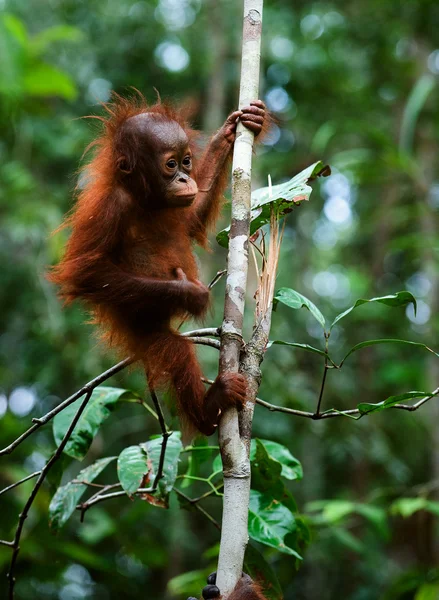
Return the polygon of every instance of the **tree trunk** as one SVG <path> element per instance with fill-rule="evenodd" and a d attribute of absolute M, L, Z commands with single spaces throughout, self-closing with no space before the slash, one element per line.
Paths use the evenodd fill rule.
<path fill-rule="evenodd" d="M 221 340 L 220 371 L 238 372 L 240 365 L 240 354 L 242 343 L 242 332 L 248 265 L 248 242 L 250 223 L 252 150 L 254 135 L 239 123 L 234 150 L 232 173 L 232 208 L 224 316 Z M 248 446 L 240 438 L 238 415 L 235 408 L 224 413 L 220 424 L 219 437 L 224 473 L 224 495 L 222 529 L 219 560 L 217 574 L 217 584 L 224 598 L 230 594 L 241 575 L 245 551 L 248 539 L 248 514 L 250 487 L 250 468 Z M 239 108 L 258 98 L 263 0 L 244 0 L 244 18 Z M 246 413 L 249 422 L 246 429 L 251 429 L 252 406 Z"/>

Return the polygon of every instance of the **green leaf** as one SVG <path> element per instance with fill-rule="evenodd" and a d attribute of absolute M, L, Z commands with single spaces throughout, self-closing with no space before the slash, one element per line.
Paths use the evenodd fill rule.
<path fill-rule="evenodd" d="M 352 347 L 349 351 L 344 357 L 339 366 L 341 367 L 345 361 L 350 355 L 359 350 L 363 348 L 375 345 L 386 344 L 401 344 L 410 345 L 416 347 L 422 348 L 430 352 L 439 358 L 439 354 L 434 351 L 426 345 L 421 343 L 398 339 L 377 339 L 375 340 L 370 340 L 359 343 Z"/>
<path fill-rule="evenodd" d="M 105 468 L 109 463 L 116 459 L 116 457 L 107 457 L 98 460 L 91 465 L 80 471 L 76 478 L 72 481 L 61 487 L 59 487 L 52 499 L 49 508 L 49 521 L 50 527 L 56 531 L 61 528 L 73 513 L 80 499 L 89 486 L 83 483 L 75 483 L 75 481 L 92 483 Z"/>
<path fill-rule="evenodd" d="M 127 494 L 131 497 L 141 485 L 144 478 L 148 473 L 147 455 L 144 449 L 138 445 L 125 448 L 119 455 L 117 465 L 118 477 L 123 489 L 127 492 Z"/>
<path fill-rule="evenodd" d="M 82 460 L 86 454 L 94 438 L 103 422 L 107 419 L 117 402 L 122 399 L 137 397 L 134 393 L 123 389 L 102 386 L 95 389 L 71 436 L 63 452 L 76 459 Z M 60 444 L 84 398 L 83 396 L 55 416 L 53 424 L 53 433 L 56 444 Z"/>
<path fill-rule="evenodd" d="M 425 509 L 435 515 L 435 516 L 439 517 L 439 502 L 437 501 L 428 501 L 426 505 Z"/>
<path fill-rule="evenodd" d="M 282 470 L 282 464 L 276 459 L 269 455 L 263 441 L 258 439 L 252 440 L 251 451 L 251 473 L 252 489 L 259 491 L 271 497 L 273 501 L 280 502 L 285 506 L 293 513 L 297 513 L 297 506 L 291 492 L 287 489 L 281 476 Z"/>
<path fill-rule="evenodd" d="M 303 478 L 303 471 L 301 463 L 291 454 L 288 448 L 276 442 L 270 440 L 256 439 L 251 441 L 250 461 L 255 460 L 257 445 L 260 444 L 263 446 L 272 461 L 277 461 L 281 466 L 281 475 L 290 480 L 299 480 Z"/>
<path fill-rule="evenodd" d="M 34 56 L 39 56 L 49 49 L 52 44 L 59 41 L 66 42 L 78 42 L 84 39 L 84 35 L 82 31 L 75 27 L 67 25 L 56 25 L 45 29 L 33 36 L 29 43 L 30 49 Z"/>
<path fill-rule="evenodd" d="M 268 600 L 283 600 L 283 593 L 276 575 L 272 568 L 262 555 L 255 547 L 252 543 L 249 543 L 246 549 L 244 561 L 244 572 L 248 574 L 253 580 L 260 582 L 263 587 L 264 597 Z"/>
<path fill-rule="evenodd" d="M 222 467 L 222 462 L 221 455 L 222 454 L 218 453 L 213 462 L 212 468 L 212 472 L 214 473 L 220 471 L 222 471 L 223 465 Z"/>
<path fill-rule="evenodd" d="M 250 229 L 250 235 L 252 235 L 261 227 L 270 221 L 271 207 L 274 207 L 279 219 L 293 210 L 300 202 L 309 200 L 312 189 L 307 183 L 319 176 L 326 176 L 330 174 L 330 168 L 319 161 L 298 174 L 287 182 L 270 187 L 261 188 L 252 192 L 251 199 L 252 207 Z M 228 248 L 230 227 L 228 227 L 217 234 L 217 240 L 220 245 Z"/>
<path fill-rule="evenodd" d="M 405 518 L 412 516 L 416 512 L 426 509 L 428 502 L 427 498 L 419 497 L 415 497 L 411 498 L 400 498 L 391 504 L 390 513 L 394 515 L 400 515 Z"/>
<path fill-rule="evenodd" d="M 424 583 L 417 591 L 414 600 L 437 600 L 439 597 L 439 583 Z"/>
<path fill-rule="evenodd" d="M 330 332 L 335 324 L 359 306 L 368 303 L 380 303 L 392 307 L 397 307 L 404 306 L 410 303 L 414 305 L 415 314 L 417 306 L 414 296 L 409 291 L 402 291 L 395 294 L 381 297 L 377 297 L 370 299 L 358 299 L 355 304 L 337 316 L 332 323 L 330 327 Z"/>
<path fill-rule="evenodd" d="M 24 90 L 28 95 L 36 97 L 60 97 L 69 100 L 74 100 L 77 96 L 77 89 L 75 84 L 70 76 L 53 66 L 42 63 L 33 65 L 24 75 Z"/>
<path fill-rule="evenodd" d="M 277 305 L 280 302 L 293 309 L 299 309 L 303 307 L 307 308 L 318 322 L 319 322 L 323 329 L 325 328 L 325 318 L 318 308 L 307 298 L 301 294 L 289 288 L 280 288 L 274 296 L 274 309 Z"/>
<path fill-rule="evenodd" d="M 330 501 L 327 501 L 323 509 L 323 516 L 328 523 L 336 523 L 340 521 L 349 515 L 355 512 L 355 505 L 353 502 L 341 500 L 334 500 Z"/>
<path fill-rule="evenodd" d="M 405 107 L 401 124 L 399 146 L 401 151 L 408 153 L 412 152 L 414 135 L 417 122 L 421 111 L 428 97 L 435 87 L 436 83 L 434 76 L 430 74 L 423 74 L 418 80 L 411 92 Z"/>
<path fill-rule="evenodd" d="M 377 412 L 393 407 L 394 405 L 409 399 L 422 398 L 431 395 L 427 392 L 423 391 L 411 391 L 403 394 L 388 397 L 387 399 L 381 402 L 373 404 L 374 403 L 361 403 L 357 405 L 357 408 L 363 416 L 364 415 L 374 412 Z"/>
<path fill-rule="evenodd" d="M 421 510 L 425 510 L 428 504 L 428 500 L 423 497 L 413 497 L 409 498 L 400 498 L 391 504 L 390 513 L 394 515 L 398 514 L 405 518 L 411 517 L 415 513 Z"/>
<path fill-rule="evenodd" d="M 356 503 L 355 508 L 356 512 L 362 516 L 370 522 L 376 529 L 383 539 L 387 540 L 390 539 L 390 532 L 387 520 L 387 515 L 386 510 L 378 506 L 370 504 L 366 504 Z"/>
<path fill-rule="evenodd" d="M 185 475 L 189 476 L 182 481 L 181 486 L 183 489 L 191 486 L 195 482 L 189 478 L 190 476 L 200 476 L 202 465 L 213 458 L 218 450 L 218 446 L 215 447 L 207 445 L 206 439 L 200 438 L 196 438 L 190 447 L 186 447 L 184 451 L 190 450 L 188 461 L 188 466 Z"/>
<path fill-rule="evenodd" d="M 295 532 L 296 528 L 295 518 L 291 511 L 284 505 L 268 496 L 252 489 L 250 495 L 249 520 L 249 535 L 254 540 L 284 553 L 294 556 L 299 559 L 303 559 L 296 550 L 287 545 L 284 540 L 285 536 L 290 533 Z"/>
<path fill-rule="evenodd" d="M 366 550 L 365 544 L 350 532 L 340 527 L 334 527 L 331 529 L 331 533 L 335 539 L 343 546 L 356 553 L 361 554 Z"/>
<path fill-rule="evenodd" d="M 326 359 L 327 355 L 323 350 L 313 347 L 308 344 L 298 343 L 292 342 L 288 342 L 281 340 L 272 340 L 274 341 L 269 341 L 267 345 L 267 349 L 274 345 L 283 345 L 297 348 L 324 356 Z"/>
<path fill-rule="evenodd" d="M 168 581 L 167 588 L 172 597 L 186 597 L 191 594 L 196 590 L 202 589 L 206 584 L 206 580 L 210 570 L 205 569 L 203 570 L 195 570 L 186 572 L 178 575 L 172 578 Z"/>
<path fill-rule="evenodd" d="M 10 13 L 6 13 L 2 15 L 1 20 L 5 28 L 15 39 L 24 48 L 27 44 L 28 37 L 26 27 L 23 21 L 16 16 Z"/>
<path fill-rule="evenodd" d="M 156 505 L 164 507 L 168 507 L 168 497 L 170 492 L 173 488 L 178 472 L 178 465 L 180 458 L 180 454 L 183 448 L 180 437 L 180 432 L 173 432 L 167 442 L 165 457 L 163 468 L 163 476 L 159 483 L 157 491 L 153 499 L 149 498 L 147 500 Z M 149 440 L 141 445 L 147 455 L 148 464 L 150 468 L 149 475 L 149 482 L 152 484 L 158 469 L 163 438 L 159 436 Z"/>

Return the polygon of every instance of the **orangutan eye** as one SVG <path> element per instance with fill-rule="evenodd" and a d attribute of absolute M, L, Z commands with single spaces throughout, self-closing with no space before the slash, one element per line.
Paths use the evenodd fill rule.
<path fill-rule="evenodd" d="M 177 167 L 177 163 L 174 159 L 170 159 L 166 164 L 167 167 L 171 169 L 175 169 Z"/>
<path fill-rule="evenodd" d="M 191 166 L 191 158 L 190 156 L 186 156 L 183 160 L 183 165 L 190 168 Z"/>

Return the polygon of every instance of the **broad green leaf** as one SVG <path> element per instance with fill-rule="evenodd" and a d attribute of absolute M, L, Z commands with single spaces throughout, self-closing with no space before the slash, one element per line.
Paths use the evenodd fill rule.
<path fill-rule="evenodd" d="M 321 513 L 316 515 L 310 515 L 311 520 L 317 525 L 330 525 L 332 527 L 338 524 L 353 514 L 359 514 L 373 524 L 384 539 L 388 539 L 389 535 L 389 531 L 386 512 L 383 508 L 369 504 L 356 503 L 351 501 L 343 500 L 321 500 L 314 502 L 308 503 L 306 507 L 306 511 Z"/>
<path fill-rule="evenodd" d="M 25 25 L 18 17 L 10 13 L 4 13 L 1 18 L 2 23 L 9 33 L 13 35 L 15 39 L 19 42 L 21 46 L 25 47 L 27 44 L 28 36 Z"/>
<path fill-rule="evenodd" d="M 428 501 L 426 505 L 425 509 L 435 515 L 435 516 L 439 517 L 439 502 L 437 501 Z"/>
<path fill-rule="evenodd" d="M 402 394 L 388 397 L 387 399 L 381 402 L 373 404 L 371 403 L 361 403 L 357 405 L 357 408 L 363 416 L 364 415 L 369 414 L 373 412 L 377 412 L 393 407 L 394 405 L 409 399 L 420 398 L 431 395 L 427 392 L 423 391 L 411 391 Z"/>
<path fill-rule="evenodd" d="M 355 508 L 356 512 L 362 516 L 375 526 L 380 535 L 387 541 L 390 537 L 390 532 L 387 519 L 387 515 L 386 510 L 378 506 L 370 504 L 356 503 Z"/>
<path fill-rule="evenodd" d="M 167 588 L 172 597 L 179 597 L 177 598 L 186 597 L 194 593 L 197 593 L 196 590 L 201 590 L 206 584 L 207 578 L 211 571 L 207 569 L 201 570 L 202 569 L 185 572 L 172 578 L 168 581 Z"/>
<path fill-rule="evenodd" d="M 422 348 L 430 352 L 439 358 L 439 354 L 434 351 L 430 348 L 424 344 L 405 340 L 395 339 L 377 339 L 375 340 L 370 340 L 359 343 L 352 347 L 349 351 L 344 357 L 339 366 L 341 367 L 345 361 L 350 355 L 359 350 L 363 348 L 375 345 L 388 344 L 401 344 L 410 345 L 416 347 Z"/>
<path fill-rule="evenodd" d="M 328 501 L 323 508 L 323 515 L 326 521 L 330 523 L 335 523 L 343 519 L 347 516 L 355 511 L 355 505 L 353 502 L 341 500 L 334 500 L 332 501 Z"/>
<path fill-rule="evenodd" d="M 269 342 L 267 345 L 267 349 L 274 345 L 283 345 L 297 348 L 314 353 L 318 354 L 327 358 L 327 354 L 322 350 L 311 346 L 311 345 L 307 344 L 291 342 L 287 342 L 282 340 L 274 340 Z"/>
<path fill-rule="evenodd" d="M 330 327 L 330 332 L 336 323 L 337 323 L 356 308 L 367 303 L 380 303 L 392 307 L 400 307 L 412 303 L 414 306 L 415 314 L 417 306 L 414 296 L 408 291 L 402 291 L 395 294 L 379 297 L 375 297 L 371 299 L 358 299 L 355 304 L 337 316 L 332 323 Z"/>
<path fill-rule="evenodd" d="M 274 297 L 274 309 L 279 302 L 280 302 L 293 309 L 299 309 L 303 307 L 307 308 L 318 322 L 319 322 L 323 329 L 325 328 L 325 318 L 319 309 L 307 298 L 301 294 L 289 288 L 281 288 L 276 293 Z"/>
<path fill-rule="evenodd" d="M 343 528 L 339 527 L 332 527 L 331 532 L 332 536 L 341 544 L 348 549 L 357 553 L 361 554 L 365 551 L 366 547 L 364 543 L 350 532 Z"/>
<path fill-rule="evenodd" d="M 109 463 L 116 459 L 116 457 L 107 457 L 98 460 L 91 465 L 80 471 L 74 480 L 59 488 L 58 489 L 52 499 L 49 508 L 49 523 L 52 529 L 59 530 L 65 523 L 73 513 L 80 499 L 88 487 L 85 483 L 75 483 L 78 482 L 93 482 Z"/>
<path fill-rule="evenodd" d="M 26 72 L 24 78 L 24 88 L 26 93 L 31 96 L 38 97 L 60 97 L 69 100 L 74 100 L 77 96 L 78 91 L 72 78 L 67 74 L 55 67 L 44 63 L 40 63 L 35 65 Z"/>
<path fill-rule="evenodd" d="M 251 442 L 250 460 L 255 460 L 257 444 L 261 444 L 264 448 L 271 459 L 281 464 L 281 475 L 290 480 L 299 480 L 303 478 L 303 471 L 301 463 L 294 457 L 286 447 L 281 444 L 270 440 L 254 439 Z"/>
<path fill-rule="evenodd" d="M 414 600 L 437 600 L 439 597 L 439 582 L 435 582 L 433 583 L 424 583 L 417 591 Z"/>
<path fill-rule="evenodd" d="M 118 400 L 136 397 L 135 393 L 122 389 L 102 386 L 95 389 L 71 436 L 63 452 L 76 459 L 82 460 L 86 454 L 94 438 L 103 422 L 107 419 Z M 71 423 L 84 398 L 83 396 L 55 416 L 53 424 L 53 433 L 57 446 L 61 442 Z"/>
<path fill-rule="evenodd" d="M 178 471 L 178 465 L 180 458 L 180 454 L 183 448 L 180 437 L 180 432 L 173 432 L 167 441 L 165 457 L 163 468 L 163 476 L 158 485 L 158 489 L 153 498 L 146 499 L 153 504 L 160 506 L 167 507 L 168 496 L 174 485 Z M 149 474 L 149 484 L 152 485 L 158 469 L 163 439 L 161 435 L 141 444 L 147 455 L 148 465 L 150 467 Z"/>
<path fill-rule="evenodd" d="M 253 580 L 260 582 L 263 587 L 264 596 L 269 600 L 283 600 L 283 593 L 276 575 L 272 568 L 262 555 L 255 547 L 252 543 L 249 543 L 246 549 L 244 561 L 244 572 L 248 574 Z"/>
<path fill-rule="evenodd" d="M 265 493 L 276 484 L 280 478 L 282 470 L 282 465 L 275 459 L 271 458 L 261 440 L 257 439 L 253 439 L 251 442 L 250 458 L 252 471 L 252 475 L 251 479 L 253 488 Z"/>
<path fill-rule="evenodd" d="M 127 492 L 130 498 L 141 485 L 144 478 L 148 473 L 147 457 L 146 453 L 142 447 L 138 445 L 125 448 L 119 455 L 117 465 L 118 477 L 123 489 Z"/>
<path fill-rule="evenodd" d="M 293 513 L 297 513 L 297 506 L 291 492 L 287 489 L 281 476 L 282 470 L 282 466 L 279 461 L 271 457 L 260 439 L 252 440 L 251 459 L 251 475 L 252 489 L 259 491 L 269 497 L 275 502 L 281 503 L 285 506 Z"/>
<path fill-rule="evenodd" d="M 250 235 L 252 235 L 261 227 L 270 221 L 271 207 L 275 209 L 279 219 L 292 211 L 300 202 L 309 200 L 312 189 L 307 183 L 319 176 L 326 176 L 330 174 L 330 168 L 319 161 L 298 174 L 287 182 L 270 187 L 261 188 L 252 192 L 251 199 L 252 207 L 250 229 Z M 228 236 L 231 227 L 228 227 L 217 234 L 217 240 L 220 245 L 227 248 L 229 241 Z"/>
<path fill-rule="evenodd" d="M 416 512 L 426 509 L 428 502 L 427 498 L 419 497 L 414 497 L 410 498 L 400 498 L 391 504 L 390 513 L 394 515 L 398 514 L 405 518 L 412 516 Z"/>
<path fill-rule="evenodd" d="M 287 545 L 284 540 L 286 535 L 295 531 L 296 527 L 295 519 L 292 513 L 287 507 L 270 497 L 255 490 L 251 490 L 250 495 L 249 520 L 249 535 L 254 540 L 284 553 L 294 556 L 299 559 L 303 559 L 296 550 Z"/>
<path fill-rule="evenodd" d="M 35 57 L 39 56 L 45 52 L 54 42 L 62 41 L 63 42 L 80 42 L 84 37 L 83 31 L 75 27 L 63 24 L 64 25 L 57 25 L 44 29 L 32 37 L 29 43 L 30 49 L 32 53 Z"/>

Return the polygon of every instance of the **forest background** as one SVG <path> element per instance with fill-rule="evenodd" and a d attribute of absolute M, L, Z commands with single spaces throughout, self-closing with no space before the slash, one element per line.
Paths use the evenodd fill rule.
<path fill-rule="evenodd" d="M 438 258 L 439 6 L 435 0 L 324 2 L 267 0 L 264 10 L 261 96 L 279 121 L 256 151 L 254 162 L 254 188 L 266 185 L 268 173 L 278 184 L 319 159 L 332 166 L 332 176 L 315 183 L 311 199 L 288 216 L 277 285 L 293 288 L 311 299 L 330 319 L 357 300 L 408 290 L 417 298 L 418 310 L 372 305 L 355 310 L 331 335 L 331 350 L 338 359 L 359 341 L 393 337 L 425 343 L 437 351 Z M 30 418 L 44 413 L 116 361 L 98 345 L 79 305 L 64 311 L 44 276 L 47 266 L 59 260 L 67 234 L 50 235 L 71 205 L 80 157 L 95 133 L 95 124 L 77 118 L 102 112 L 98 102 L 108 100 L 111 89 L 125 95 L 133 85 L 153 103 L 156 87 L 162 96 L 192 104 L 197 128 L 211 134 L 238 102 L 242 5 L 230 0 L 169 0 L 132 2 L 127 0 L 3 0 L 0 4 L 0 441 L 2 448 L 29 426 Z M 288 600 L 412 600 L 434 600 L 438 597 L 439 439 L 437 400 L 415 413 L 389 410 L 354 421 L 345 417 L 316 422 L 256 408 L 253 435 L 283 443 L 303 465 L 304 479 L 289 486 L 313 536 L 299 571 L 291 557 L 265 549 Z M 76 514 L 56 537 L 48 527 L 48 506 L 54 489 L 43 487 L 28 519 L 17 571 L 17 596 L 23 599 L 132 598 L 146 596 L 152 600 L 182 598 L 188 584 L 215 564 L 219 533 L 196 512 L 181 511 L 173 502 L 168 512 L 139 501 L 114 500 L 91 509 L 83 525 Z M 434 390 L 439 384 L 439 361 L 429 353 L 409 346 L 385 345 L 366 348 L 350 357 L 343 370 L 329 373 L 323 404 L 343 410 L 413 390 Z M 317 356 L 288 347 L 272 346 L 265 359 L 260 397 L 275 404 L 312 411 L 318 397 L 323 365 Z M 131 404 L 119 408 L 94 441 L 88 460 L 117 451 L 158 431 L 155 421 L 147 419 L 141 407 Z M 5 486 L 42 467 L 55 446 L 50 426 L 1 460 L 0 483 Z M 321 331 L 310 313 L 279 306 L 273 318 L 272 338 L 321 345 Z M 1 537 L 9 539 L 32 482 L 2 496 Z M 208 282 L 225 264 L 226 252 L 212 240 L 213 253 L 199 252 L 203 281 Z M 141 373 L 123 373 L 109 383 L 145 392 Z M 207 374 L 213 378 L 217 368 L 217 351 L 203 346 L 199 354 Z M 221 324 L 223 285 L 214 287 L 215 311 L 209 326 Z M 11 550 L 0 546 L 1 591 Z M 218 520 L 220 504 L 205 505 Z M 256 287 L 254 272 L 250 271 L 250 290 Z M 198 572 L 185 581 L 177 575 Z"/>

